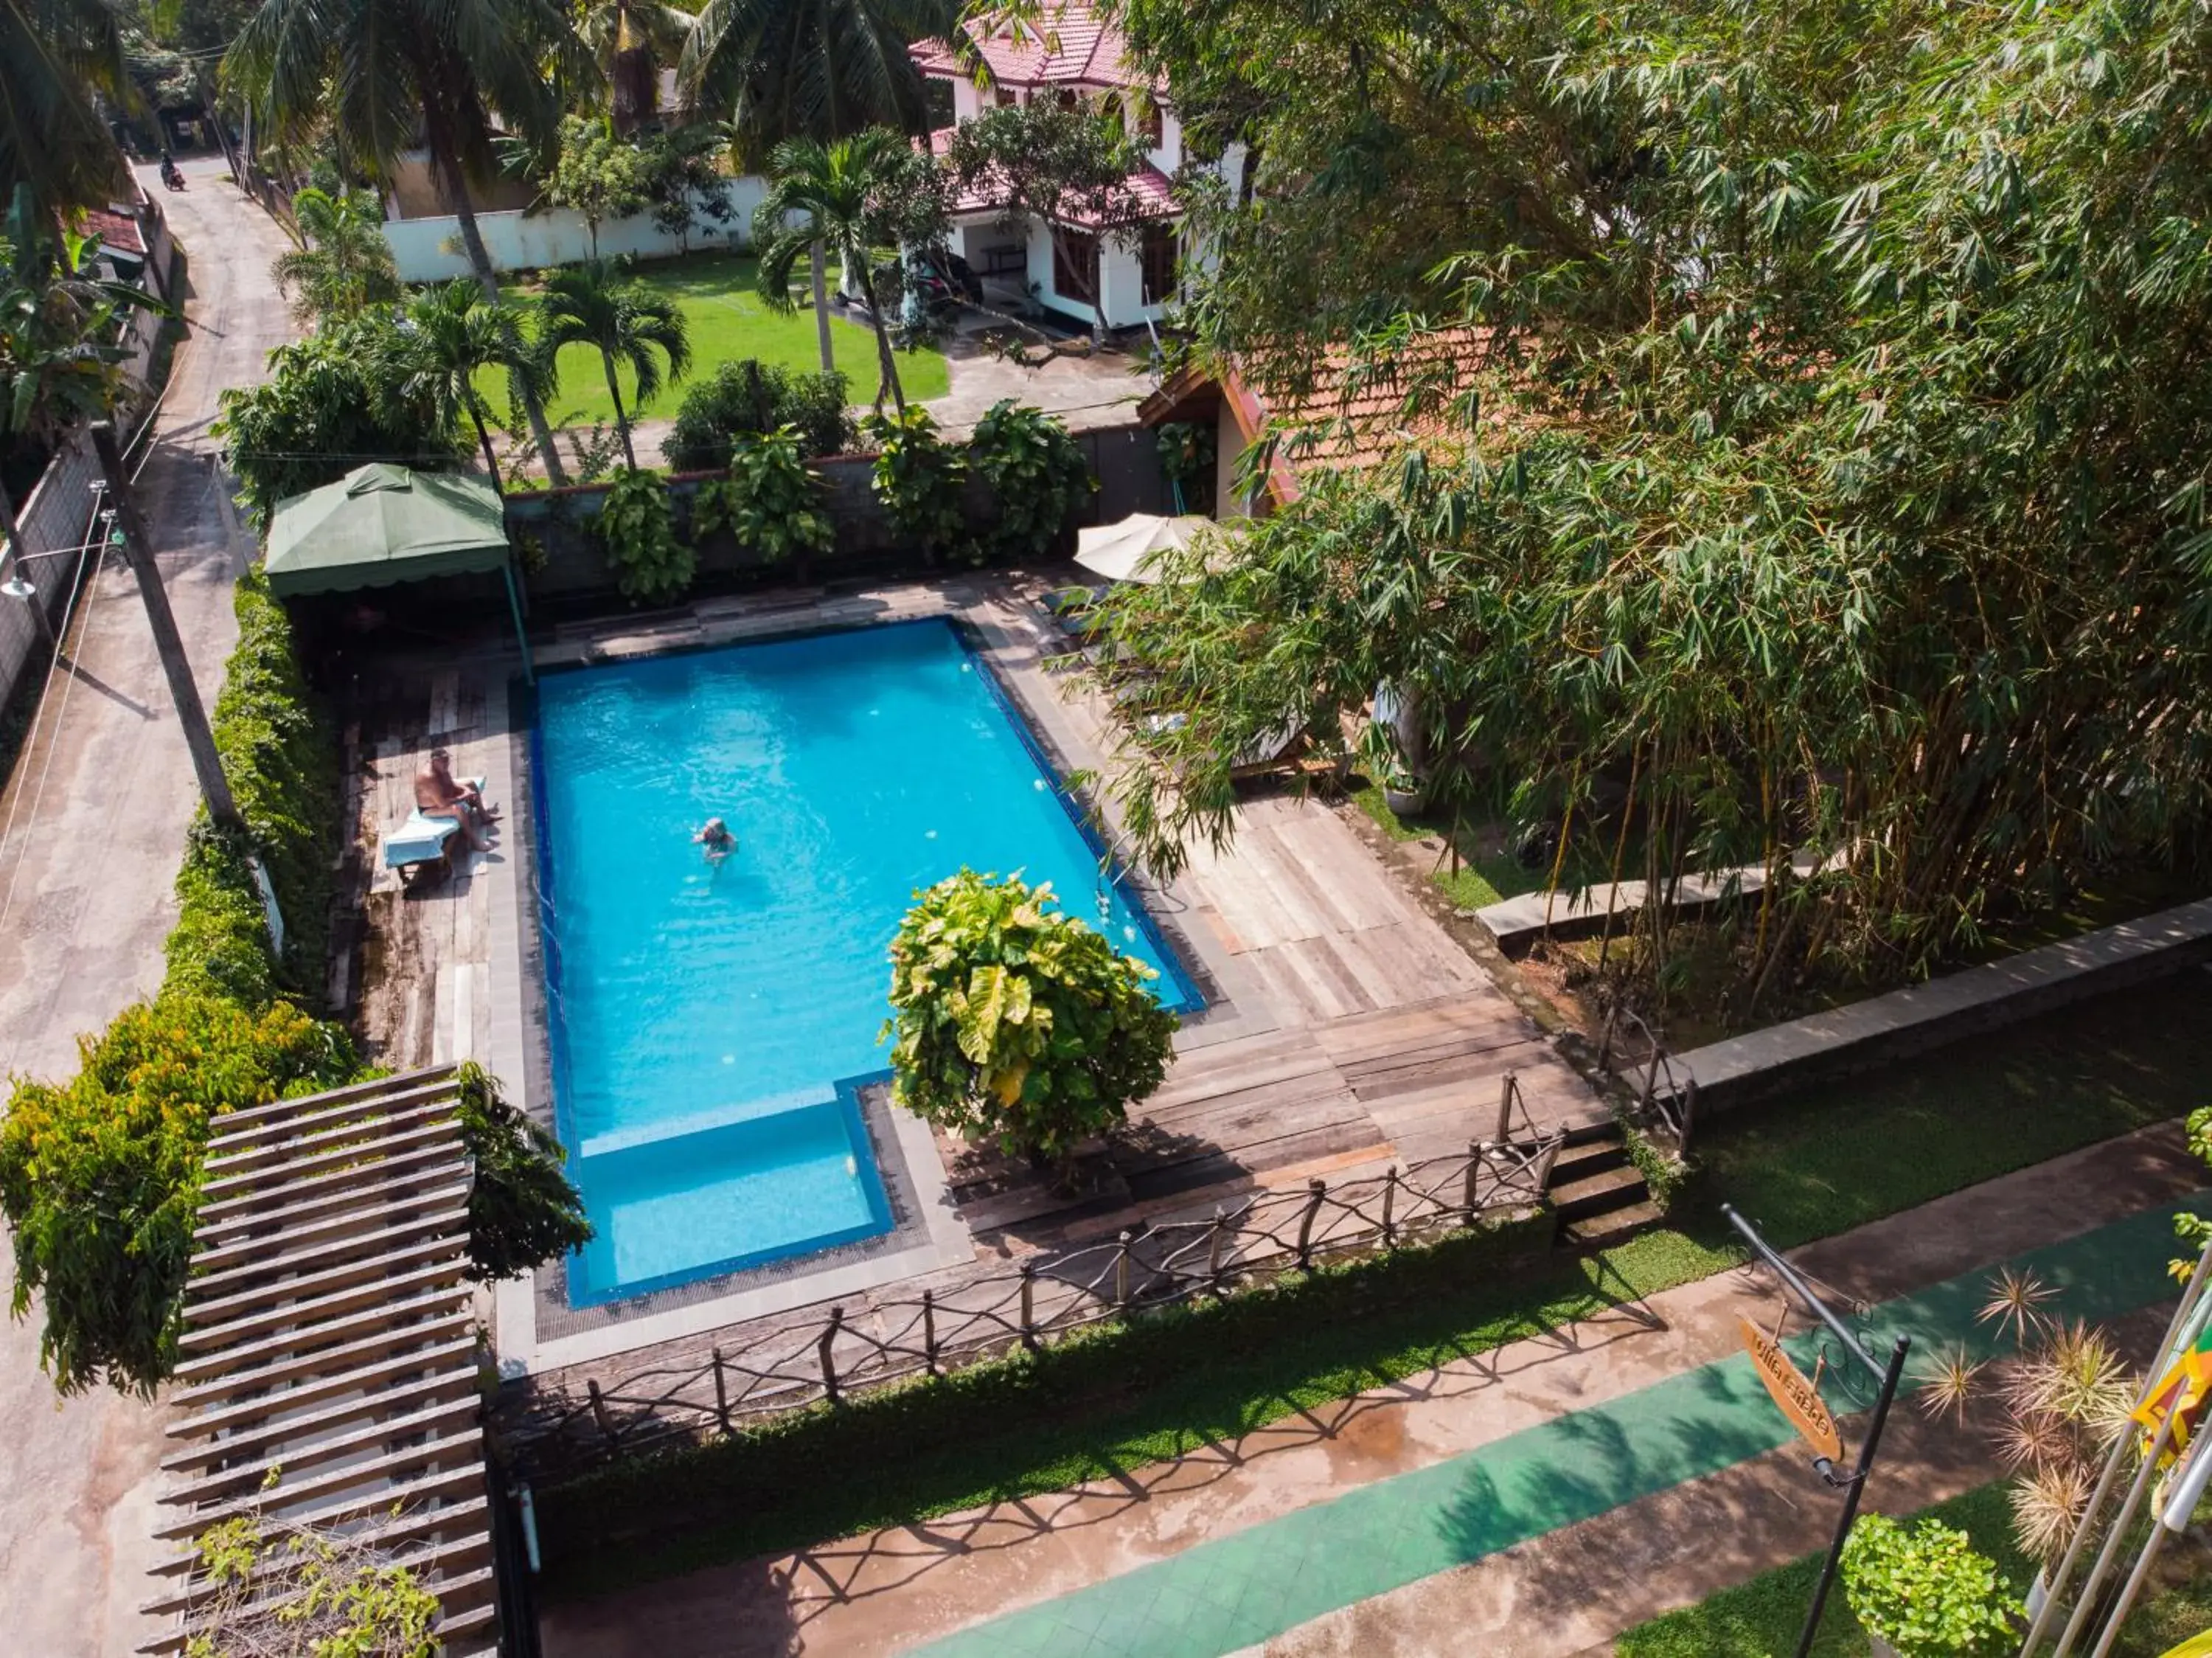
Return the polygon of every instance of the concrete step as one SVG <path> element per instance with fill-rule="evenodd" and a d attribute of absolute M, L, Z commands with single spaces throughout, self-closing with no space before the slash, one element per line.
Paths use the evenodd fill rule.
<path fill-rule="evenodd" d="M 1662 1211 L 1647 1198 L 1641 1202 L 1565 1223 L 1561 1231 L 1562 1240 L 1574 1247 L 1589 1249 L 1606 1247 L 1621 1241 L 1662 1218 Z"/>
<path fill-rule="evenodd" d="M 1648 1200 L 1649 1192 L 1641 1172 L 1626 1164 L 1588 1173 L 1571 1181 L 1554 1180 L 1549 1195 L 1561 1222 L 1568 1223 L 1612 1212 Z"/>
<path fill-rule="evenodd" d="M 1626 1143 L 1616 1135 L 1613 1137 L 1577 1143 L 1571 1141 L 1563 1147 L 1553 1166 L 1553 1189 L 1581 1180 L 1585 1177 L 1622 1167 L 1629 1161 Z"/>

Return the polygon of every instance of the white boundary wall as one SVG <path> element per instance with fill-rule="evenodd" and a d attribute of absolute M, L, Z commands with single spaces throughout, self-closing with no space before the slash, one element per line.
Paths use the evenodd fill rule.
<path fill-rule="evenodd" d="M 501 271 L 546 268 L 578 262 L 592 254 L 592 235 L 582 216 L 568 209 L 552 209 L 532 214 L 514 211 L 479 212 L 476 221 L 494 267 Z M 386 221 L 383 228 L 402 281 L 414 283 L 470 274 L 470 267 L 459 243 L 459 221 L 453 215 Z M 767 181 L 755 175 L 729 179 L 723 189 L 734 213 L 725 224 L 702 220 L 688 238 L 690 251 L 742 246 L 747 241 L 752 211 L 766 196 Z M 673 257 L 685 250 L 685 242 L 657 229 L 648 213 L 600 223 L 598 249 L 603 256 Z"/>

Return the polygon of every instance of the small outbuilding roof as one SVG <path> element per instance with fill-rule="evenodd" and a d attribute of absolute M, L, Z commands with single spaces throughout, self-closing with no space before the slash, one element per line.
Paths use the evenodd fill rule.
<path fill-rule="evenodd" d="M 357 589 L 440 576 L 506 570 L 510 558 L 501 499 L 489 481 L 471 476 L 416 472 L 391 463 L 370 463 L 331 485 L 277 503 L 270 528 L 265 569 L 271 593 L 281 597 Z"/>

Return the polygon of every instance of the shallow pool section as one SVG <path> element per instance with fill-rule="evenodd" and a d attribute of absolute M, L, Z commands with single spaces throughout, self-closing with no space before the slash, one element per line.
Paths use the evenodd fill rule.
<path fill-rule="evenodd" d="M 570 1269 L 570 1301 L 582 1306 L 884 1234 L 893 1222 L 854 1085 L 884 1071 L 889 943 L 917 890 L 964 867 L 1051 882 L 1064 905 L 1158 972 L 1155 993 L 1179 1010 L 1201 1000 L 1139 905 L 1112 875 L 988 669 L 949 623 L 932 620 L 683 654 L 544 676 L 534 732 L 539 888 L 557 1122 L 599 1238 Z M 724 817 L 739 841 L 736 856 L 711 866 L 690 837 L 712 815 Z"/>

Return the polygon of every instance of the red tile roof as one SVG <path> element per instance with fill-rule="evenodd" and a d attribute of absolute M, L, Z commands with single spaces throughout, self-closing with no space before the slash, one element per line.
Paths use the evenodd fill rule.
<path fill-rule="evenodd" d="M 1042 11 L 1035 22 L 1021 26 L 1018 40 L 1013 25 L 1003 24 L 987 37 L 973 20 L 962 26 L 977 50 L 994 82 L 1012 87 L 1071 86 L 1108 89 L 1146 85 L 1148 79 L 1127 64 L 1124 37 L 1080 0 L 1063 0 Z M 970 73 L 953 44 L 944 40 L 923 40 L 910 48 L 914 61 L 926 76 L 965 80 Z"/>
<path fill-rule="evenodd" d="M 109 209 L 88 209 L 80 216 L 80 229 L 84 234 L 99 235 L 105 247 L 120 253 L 143 257 L 148 250 L 136 220 L 127 214 Z"/>
<path fill-rule="evenodd" d="M 1136 216 L 1149 219 L 1174 218 L 1179 210 L 1174 203 L 1171 180 L 1148 162 L 1129 174 L 1126 182 L 1136 201 Z M 1003 195 L 993 192 L 987 184 L 964 192 L 950 207 L 954 215 L 964 215 L 994 210 L 1003 204 Z M 954 127 L 935 129 L 929 137 L 933 153 L 941 158 L 948 152 Z M 1097 216 L 1077 213 L 1069 215 L 1064 222 L 1079 229 L 1096 229 Z"/>

